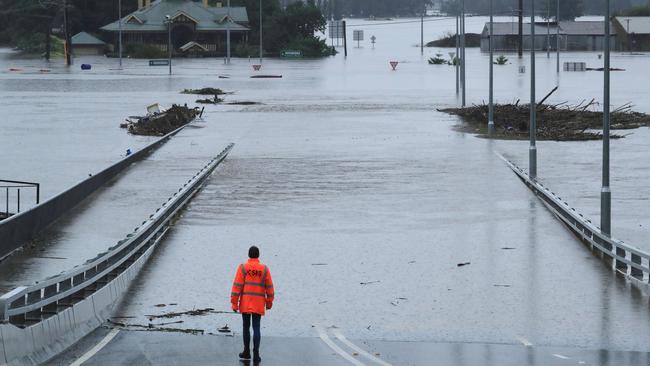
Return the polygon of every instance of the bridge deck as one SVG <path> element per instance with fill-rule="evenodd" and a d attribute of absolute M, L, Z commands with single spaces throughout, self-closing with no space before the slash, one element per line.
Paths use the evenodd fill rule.
<path fill-rule="evenodd" d="M 34 245 L 28 246 L 0 263 L 0 292 L 5 292 L 19 285 L 26 285 L 73 267 L 105 250 L 123 238 L 151 214 L 217 153 L 223 146 L 196 142 L 201 139 L 202 122 L 196 122 L 144 160 L 133 165 L 106 186 L 102 188 L 61 219 L 36 240 Z"/>

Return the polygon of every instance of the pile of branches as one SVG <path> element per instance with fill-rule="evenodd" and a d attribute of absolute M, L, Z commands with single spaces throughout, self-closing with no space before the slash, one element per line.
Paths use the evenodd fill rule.
<path fill-rule="evenodd" d="M 208 98 L 200 99 L 196 100 L 196 103 L 203 104 L 216 104 L 220 103 L 225 100 L 218 96 L 227 94 L 222 90 L 218 88 L 206 87 L 199 89 L 185 89 L 180 93 L 185 94 L 190 94 L 206 96 L 213 96 L 212 98 Z"/>
<path fill-rule="evenodd" d="M 127 123 L 121 126 L 127 128 L 129 133 L 136 135 L 157 136 L 163 136 L 192 121 L 201 114 L 201 110 L 197 108 L 190 108 L 185 105 L 184 106 L 172 105 L 172 107 L 165 111 L 141 117 L 131 117 L 127 119 Z"/>
<path fill-rule="evenodd" d="M 544 104 L 537 104 L 537 138 L 541 140 L 562 141 L 575 141 L 598 140 L 602 139 L 603 116 L 603 112 L 594 110 L 599 104 L 593 99 L 589 101 L 584 101 L 576 105 L 568 105 L 566 102 L 552 105 Z M 530 104 L 521 104 L 519 100 L 511 104 L 494 104 L 494 120 L 496 131 L 496 138 L 509 139 L 528 139 L 530 123 Z M 487 126 L 489 107 L 486 103 L 465 108 L 457 108 L 441 109 L 440 111 L 460 116 L 465 123 L 458 128 L 461 130 L 481 134 L 487 134 Z M 632 111 L 632 105 L 628 103 L 611 111 L 611 130 L 635 129 L 644 126 L 650 126 L 650 115 Z M 612 134 L 611 138 L 624 138 L 622 135 Z"/>

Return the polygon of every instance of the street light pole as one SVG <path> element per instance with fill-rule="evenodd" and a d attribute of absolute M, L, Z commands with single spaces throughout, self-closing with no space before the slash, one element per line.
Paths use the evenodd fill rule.
<path fill-rule="evenodd" d="M 603 118 L 603 146 L 601 202 L 601 232 L 607 235 L 611 235 L 611 199 L 610 176 L 610 42 L 611 38 L 610 31 L 610 0 L 606 0 L 605 23 L 605 36 L 604 85 Z"/>
<path fill-rule="evenodd" d="M 227 31 L 226 29 L 227 37 L 227 54 L 226 58 L 227 60 L 227 64 L 230 64 L 231 60 L 231 34 L 230 25 L 231 17 L 230 0 L 228 0 L 227 3 L 228 10 L 227 11 Z"/>
<path fill-rule="evenodd" d="M 488 129 L 488 136 L 493 137 L 495 131 L 494 116 L 494 69 L 493 35 L 493 4 L 494 0 L 490 0 L 490 14 L 489 37 L 489 50 L 490 54 L 489 59 L 489 106 Z"/>
<path fill-rule="evenodd" d="M 260 0 L 260 65 L 264 59 L 264 48 L 262 45 L 263 38 L 262 36 L 263 32 L 262 27 L 262 0 Z"/>
<path fill-rule="evenodd" d="M 426 10 L 426 6 L 423 0 L 423 7 L 421 17 L 421 55 L 425 54 L 424 53 L 424 14 Z"/>
<path fill-rule="evenodd" d="M 122 69 L 122 8 L 121 4 L 122 4 L 121 0 L 118 0 L 118 13 L 119 21 L 118 19 L 119 29 L 118 49 L 119 57 L 119 68 Z"/>
<path fill-rule="evenodd" d="M 462 107 L 464 108 L 466 105 L 466 62 L 465 57 L 466 53 L 465 46 L 465 0 L 461 0 L 461 21 L 460 19 L 461 35 L 460 43 L 461 49 L 461 72 L 462 94 Z"/>
<path fill-rule="evenodd" d="M 166 22 L 168 26 L 168 57 L 169 71 L 169 75 L 172 75 L 172 54 L 171 33 L 171 29 L 172 21 L 170 16 L 166 14 Z"/>
<path fill-rule="evenodd" d="M 530 132 L 529 161 L 529 175 L 532 179 L 536 179 L 537 175 L 537 160 L 536 137 L 536 93 L 535 94 L 536 83 L 535 54 L 536 56 L 535 47 L 535 0 L 531 0 L 531 33 L 530 31 L 531 39 L 531 76 L 530 119 L 529 134 Z"/>
<path fill-rule="evenodd" d="M 561 48 L 560 39 L 560 0 L 557 0 L 556 19 L 557 24 L 556 31 L 556 55 L 557 53 L 556 62 L 556 72 L 560 74 L 560 46 Z"/>
<path fill-rule="evenodd" d="M 550 59 L 550 48 L 551 44 L 550 39 L 550 0 L 547 0 L 547 59 Z"/>
<path fill-rule="evenodd" d="M 455 38 L 456 44 L 456 52 L 455 57 L 456 59 L 454 60 L 456 75 L 456 94 L 457 96 L 460 92 L 460 79 L 459 81 L 460 73 L 460 59 L 459 48 L 460 50 L 459 43 L 459 17 L 457 14 L 456 19 L 456 34 Z"/>

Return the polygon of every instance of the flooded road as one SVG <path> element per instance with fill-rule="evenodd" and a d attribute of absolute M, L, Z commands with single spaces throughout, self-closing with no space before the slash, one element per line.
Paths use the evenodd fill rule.
<path fill-rule="evenodd" d="M 147 324 L 147 314 L 209 307 L 229 311 L 229 291 L 236 266 L 244 259 L 249 245 L 258 244 L 275 280 L 277 301 L 263 323 L 264 334 L 288 337 L 315 337 L 315 326 L 338 326 L 349 338 L 375 340 L 526 344 L 646 352 L 649 339 L 648 297 L 611 273 L 574 238 L 513 175 L 495 153 L 502 153 L 519 162 L 527 161 L 527 141 L 489 141 L 453 130 L 457 118 L 437 112 L 436 108 L 457 105 L 453 67 L 427 65 L 426 58 L 449 50 L 427 49 L 424 57 L 418 53 L 419 25 L 414 23 L 383 27 L 361 22 L 368 39 L 373 33 L 378 39 L 375 49 L 350 47 L 350 57 L 298 61 L 264 60 L 263 73 L 284 75 L 282 80 L 254 80 L 249 61 L 236 59 L 227 68 L 218 60 L 178 60 L 172 78 L 164 69 L 149 68 L 144 60 L 126 60 L 124 71 L 115 71 L 116 59 L 88 58 L 94 69 L 87 73 L 52 65 L 50 74 L 38 74 L 39 61 L 4 58 L 0 70 L 21 64 L 27 72 L 0 72 L 1 109 L 14 118 L 3 120 L 3 176 L 43 182 L 50 196 L 115 160 L 128 147 L 141 146 L 150 139 L 132 137 L 116 127 L 125 116 L 141 113 L 147 103 L 193 102 L 191 96 L 177 94 L 181 89 L 212 86 L 236 93 L 226 99 L 263 102 L 261 106 L 207 106 L 204 128 L 200 130 L 200 145 L 219 151 L 230 140 L 237 147 L 193 201 L 138 278 L 117 315 L 134 316 L 133 323 Z M 614 235 L 650 251 L 650 244 L 643 240 L 648 228 L 648 129 L 639 129 L 631 137 L 613 142 Z M 597 221 L 600 155 L 598 142 L 580 143 L 540 143 L 540 177 L 570 203 Z M 540 54 L 538 95 L 560 84 L 550 103 L 602 98 L 601 73 L 555 73 L 555 60 Z M 616 54 L 612 64 L 628 71 L 613 74 L 613 105 L 632 102 L 639 111 L 650 112 L 644 71 L 648 57 Z M 518 74 L 519 61 L 513 58 L 511 64 L 496 68 L 496 100 L 528 102 L 528 74 Z M 471 105 L 487 99 L 487 56 L 468 50 L 468 100 Z M 237 315 L 215 314 L 206 317 L 184 318 L 183 327 L 214 331 L 225 324 L 238 325 Z M 453 20 L 426 23 L 431 40 L 453 29 Z M 598 67 L 597 53 L 564 54 L 565 61 L 585 61 Z M 468 20 L 468 31 L 479 33 L 485 18 Z M 185 149 L 173 139 L 163 148 L 172 153 Z M 389 69 L 390 60 L 401 61 L 396 72 Z M 102 215 L 109 218 L 116 213 L 110 208 Z"/>

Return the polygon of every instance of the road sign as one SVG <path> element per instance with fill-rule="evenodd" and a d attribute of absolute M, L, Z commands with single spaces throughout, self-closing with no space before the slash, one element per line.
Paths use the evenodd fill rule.
<path fill-rule="evenodd" d="M 165 59 L 155 59 L 149 61 L 149 66 L 169 66 L 169 60 Z"/>
<path fill-rule="evenodd" d="M 284 58 L 302 58 L 303 56 L 303 52 L 300 50 L 285 50 L 281 51 L 281 57 Z"/>
<path fill-rule="evenodd" d="M 334 39 L 340 39 L 344 38 L 344 34 L 343 23 L 342 21 L 330 21 L 329 26 L 329 38 Z"/>
<path fill-rule="evenodd" d="M 396 70 L 397 67 L 399 63 L 398 61 L 390 61 L 390 65 L 392 68 L 392 70 Z"/>
<path fill-rule="evenodd" d="M 354 30 L 353 33 L 353 40 L 356 41 L 363 41 L 364 39 L 364 31 L 362 30 Z"/>
<path fill-rule="evenodd" d="M 255 71 L 259 71 L 261 69 L 262 65 L 260 64 L 256 64 L 252 65 L 252 66 L 254 70 Z"/>

